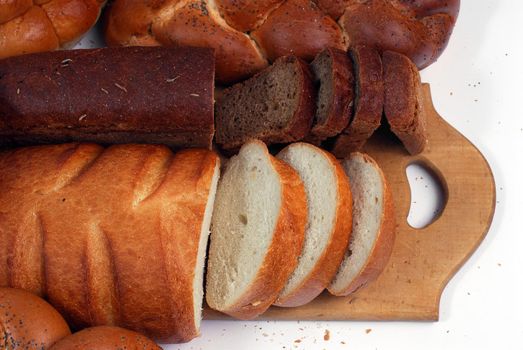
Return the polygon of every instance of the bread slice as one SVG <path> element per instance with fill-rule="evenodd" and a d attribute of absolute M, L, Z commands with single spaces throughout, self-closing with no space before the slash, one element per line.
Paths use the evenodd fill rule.
<path fill-rule="evenodd" d="M 423 101 L 423 96 L 419 72 L 416 65 L 406 56 L 397 52 L 387 51 L 383 53 L 385 97 L 384 113 L 391 129 L 403 143 L 408 152 L 414 155 L 422 153 L 427 143 L 426 119 Z"/>
<path fill-rule="evenodd" d="M 311 65 L 312 70 L 315 76 L 315 83 L 319 86 L 314 126 L 312 127 L 311 134 L 320 139 L 324 139 L 338 135 L 347 127 L 351 116 L 354 96 L 354 77 L 352 63 L 346 52 L 344 51 L 332 48 L 327 48 L 317 55 Z"/>
<path fill-rule="evenodd" d="M 350 181 L 353 200 L 353 229 L 348 249 L 335 277 L 328 288 L 331 294 L 339 296 L 345 296 L 358 290 L 377 278 L 387 263 L 391 254 L 395 236 L 395 221 L 392 196 L 389 187 L 382 171 L 373 159 L 367 155 L 359 153 L 352 153 L 349 158 L 342 163 Z"/>
<path fill-rule="evenodd" d="M 211 308 L 241 319 L 251 319 L 262 313 L 273 303 L 297 264 L 303 243 L 307 212 L 306 196 L 303 184 L 298 175 L 290 166 L 270 155 L 265 144 L 256 140 L 245 143 L 237 156 L 232 157 L 228 163 L 218 187 L 212 221 L 212 229 L 207 271 L 206 292 L 206 301 Z"/>
<path fill-rule="evenodd" d="M 215 109 L 216 131 L 216 142 L 224 149 L 237 149 L 248 140 L 254 138 L 262 140 L 269 144 L 276 143 L 286 143 L 301 140 L 309 133 L 314 112 L 315 96 L 311 73 L 307 65 L 299 59 L 293 56 L 287 56 L 279 59 L 271 66 L 244 82 L 235 85 L 224 91 L 220 99 L 216 101 Z"/>
<path fill-rule="evenodd" d="M 349 125 L 335 140 L 331 150 L 336 157 L 341 158 L 345 158 L 352 152 L 360 150 L 373 133 L 380 125 L 383 112 L 383 104 L 384 98 L 382 68 L 381 58 L 379 53 L 376 49 L 365 46 L 355 46 L 350 51 L 355 71 L 356 87 L 356 93 L 354 105 L 354 113 Z"/>
<path fill-rule="evenodd" d="M 304 305 L 312 300 L 326 288 L 334 276 L 347 248 L 352 227 L 352 201 L 348 179 L 340 163 L 329 153 L 315 146 L 305 143 L 295 143 L 288 146 L 276 156 L 292 166 L 298 173 L 304 184 L 307 197 L 308 219 L 305 232 L 305 239 L 297 267 L 292 274 L 274 305 L 287 307 Z"/>

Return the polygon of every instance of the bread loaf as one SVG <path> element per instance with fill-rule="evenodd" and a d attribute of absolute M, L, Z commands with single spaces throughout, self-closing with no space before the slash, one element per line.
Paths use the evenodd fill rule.
<path fill-rule="evenodd" d="M 188 341 L 198 335 L 203 294 L 203 269 L 212 208 L 219 174 L 219 159 L 212 151 L 198 149 L 182 151 L 174 155 L 166 147 L 145 145 L 116 145 L 106 149 L 93 144 L 65 144 L 24 148 L 0 153 L 0 284 L 0 285 L 24 289 L 44 297 L 61 312 L 74 329 L 95 325 L 116 325 L 140 332 L 158 340 L 172 342 Z"/>
<path fill-rule="evenodd" d="M 316 85 L 319 85 L 318 93 L 316 101 L 316 110 L 314 124 L 311 131 L 312 136 L 320 140 L 335 136 L 341 133 L 347 126 L 352 115 L 354 99 L 354 78 L 353 65 L 346 52 L 331 48 L 329 48 L 319 53 L 311 64 L 311 67 L 315 77 Z"/>
<path fill-rule="evenodd" d="M 349 158 L 342 162 L 344 169 L 350 180 L 353 203 L 353 229 L 348 248 L 335 276 L 327 290 L 332 294 L 338 296 L 343 296 L 353 293 L 376 279 L 385 267 L 391 254 L 395 236 L 395 228 L 394 205 L 390 188 L 384 175 L 376 162 L 367 155 L 355 152 L 351 154 Z"/>
<path fill-rule="evenodd" d="M 271 66 L 246 81 L 239 83 L 224 91 L 216 103 L 216 143 L 225 149 L 230 150 L 239 149 L 247 140 L 255 138 L 270 144 L 277 143 L 287 143 L 300 140 L 309 133 L 313 118 L 315 99 L 315 93 L 312 81 L 312 75 L 307 65 L 302 61 L 294 56 L 287 56 L 279 59 Z"/>
<path fill-rule="evenodd" d="M 415 155 L 424 151 L 427 142 L 426 117 L 424 107 L 420 76 L 417 67 L 412 63 L 408 57 L 399 53 L 388 51 L 383 54 L 385 96 L 384 113 L 391 129 L 398 137 L 402 141 L 409 153 Z"/>
<path fill-rule="evenodd" d="M 68 48 L 75 44 L 80 38 L 85 33 L 95 24 L 105 3 L 105 0 L 8 0 L 0 2 L 0 58 L 37 52 L 56 50 L 60 48 Z"/>
<path fill-rule="evenodd" d="M 142 350 L 162 350 L 159 346 L 151 340 L 138 333 L 117 327 L 100 326 L 86 329 L 64 338 L 52 346 L 50 350 L 86 350 L 90 349 L 103 350 L 121 350 L 125 349 Z"/>
<path fill-rule="evenodd" d="M 229 160 L 218 188 L 212 222 L 212 230 L 207 269 L 206 292 L 206 301 L 210 307 L 240 319 L 251 319 L 262 313 L 275 301 L 290 275 L 296 266 L 303 242 L 307 213 L 306 195 L 303 184 L 298 175 L 290 166 L 270 155 L 266 147 L 262 142 L 255 140 L 247 143 L 242 147 L 238 155 Z"/>
<path fill-rule="evenodd" d="M 47 302 L 33 294 L 20 289 L 0 288 L 0 321 L 1 337 L 0 348 L 5 350 L 12 349 L 34 349 L 47 350 L 56 342 L 70 334 L 69 328 L 67 324 L 60 314 L 50 305 Z"/>
<path fill-rule="evenodd" d="M 304 143 L 295 143 L 288 146 L 276 156 L 294 168 L 298 173 L 304 184 L 307 200 L 308 217 L 307 221 L 304 244 L 296 267 L 276 301 L 274 305 L 289 307 L 304 305 L 312 300 L 317 296 L 328 286 L 344 256 L 352 228 L 352 199 L 348 179 L 339 163 L 332 155 L 321 149 L 312 145 Z"/>
<path fill-rule="evenodd" d="M 332 150 L 333 154 L 339 158 L 345 158 L 352 152 L 360 150 L 373 133 L 380 125 L 383 112 L 384 94 L 382 64 L 380 55 L 378 51 L 370 47 L 362 46 L 356 46 L 351 49 L 350 53 L 355 71 L 355 90 L 354 111 L 349 126 L 333 141 Z"/>
<path fill-rule="evenodd" d="M 38 143 L 56 143 L 74 141 L 84 141 L 102 143 L 162 143 L 176 148 L 187 147 L 201 147 L 210 148 L 214 132 L 213 104 L 214 76 L 214 61 L 211 49 L 185 48 L 171 49 L 142 47 L 63 51 L 28 55 L 2 60 L 0 67 L 0 143 L 12 142 L 17 144 Z"/>
<path fill-rule="evenodd" d="M 216 77 L 219 82 L 228 84 L 247 78 L 267 66 L 267 60 L 272 61 L 281 56 L 294 55 L 309 61 L 322 50 L 329 47 L 344 49 L 350 44 L 366 44 L 382 50 L 395 50 L 406 54 L 421 68 L 435 61 L 446 46 L 458 13 L 459 0 L 318 0 L 268 0 L 248 1 L 226 0 L 169 0 L 157 2 L 142 0 L 115 0 L 107 14 L 106 40 L 110 46 L 125 45 L 155 45 L 176 46 L 185 45 L 211 47 L 216 50 L 217 66 Z"/>

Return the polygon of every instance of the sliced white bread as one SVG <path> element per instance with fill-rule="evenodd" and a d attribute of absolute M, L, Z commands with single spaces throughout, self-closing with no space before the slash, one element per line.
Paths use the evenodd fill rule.
<path fill-rule="evenodd" d="M 287 280 L 296 267 L 303 243 L 307 213 L 306 195 L 303 184 L 298 175 L 289 165 L 270 155 L 265 144 L 259 141 L 249 141 L 241 149 L 238 155 L 230 159 L 218 186 L 212 220 L 206 286 L 206 301 L 211 308 L 240 319 L 252 319 L 265 311 L 276 299 Z"/>
<path fill-rule="evenodd" d="M 315 146 L 305 143 L 294 143 L 282 150 L 277 156 L 296 170 L 304 184 L 307 197 L 308 217 L 305 233 L 305 239 L 298 264 L 275 303 L 276 306 L 293 307 L 303 305 L 311 301 L 323 291 L 329 284 L 341 263 L 347 247 L 352 227 L 352 200 L 348 178 L 339 162 L 329 153 Z"/>
<path fill-rule="evenodd" d="M 337 296 L 345 296 L 358 290 L 377 278 L 386 265 L 391 254 L 395 236 L 395 222 L 392 196 L 386 180 L 383 173 L 375 161 L 368 155 L 356 152 L 350 154 L 349 158 L 342 162 L 345 171 L 349 178 L 353 201 L 353 228 L 348 249 L 335 277 L 328 288 L 330 293 Z"/>

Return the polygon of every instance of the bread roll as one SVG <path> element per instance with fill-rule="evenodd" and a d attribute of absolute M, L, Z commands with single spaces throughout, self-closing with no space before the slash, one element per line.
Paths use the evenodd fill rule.
<path fill-rule="evenodd" d="M 210 148 L 214 132 L 213 102 L 214 82 L 214 59 L 211 49 L 183 48 L 179 49 L 135 47 L 63 51 L 35 54 L 5 59 L 0 66 L 0 144 L 11 143 L 19 144 L 55 143 L 75 141 L 105 143 L 162 143 L 175 148 L 196 147 Z"/>
<path fill-rule="evenodd" d="M 140 332 L 158 340 L 170 342 L 188 341 L 198 335 L 203 294 L 203 268 L 212 209 L 219 172 L 219 159 L 212 151 L 198 149 L 188 150 L 173 154 L 163 146 L 139 145 L 117 145 L 105 149 L 93 144 L 65 144 L 23 148 L 0 154 L 0 265 L 0 285 L 24 289 L 46 297 L 64 316 L 74 329 L 97 325 L 116 325 Z"/>
<path fill-rule="evenodd" d="M 0 328 L 2 332 L 2 337 L 0 348 L 5 349 L 38 349 L 45 350 L 50 348 L 54 343 L 71 333 L 67 324 L 60 314 L 50 305 L 47 302 L 33 294 L 20 289 L 0 288 Z"/>
<path fill-rule="evenodd" d="M 147 350 L 161 350 L 161 348 L 153 341 L 138 333 L 117 327 L 101 326 L 84 329 L 74 334 L 64 338 L 52 346 L 50 350 L 85 350 L 89 349 L 104 350 L 120 350 L 124 349 Z"/>
<path fill-rule="evenodd" d="M 73 46 L 97 21 L 105 1 L 101 0 L 49 0 L 45 1 L 17 0 L 7 0 L 0 3 L 0 58 L 38 52 L 56 50 L 60 48 L 67 48 Z"/>

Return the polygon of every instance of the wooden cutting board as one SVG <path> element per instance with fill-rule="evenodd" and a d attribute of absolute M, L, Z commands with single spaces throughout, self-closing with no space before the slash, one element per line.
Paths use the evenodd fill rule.
<path fill-rule="evenodd" d="M 352 295 L 345 297 L 334 297 L 325 292 L 309 304 L 296 308 L 271 307 L 260 319 L 279 320 L 438 320 L 440 297 L 447 283 L 476 249 L 486 235 L 491 223 L 495 207 L 495 186 L 492 173 L 487 162 L 480 152 L 462 135 L 442 119 L 434 109 L 428 84 L 424 84 L 424 102 L 427 113 L 428 147 L 420 156 L 410 156 L 396 139 L 386 132 L 376 134 L 364 148 L 382 167 L 393 191 L 396 210 L 397 233 L 392 255 L 386 268 L 377 280 Z M 413 229 L 407 222 L 410 205 L 410 189 L 406 174 L 406 166 L 416 162 L 430 169 L 440 181 L 444 189 L 446 201 L 440 216 L 430 225 L 422 229 Z M 227 316 L 206 308 L 204 314 L 206 319 L 223 319 Z"/>

